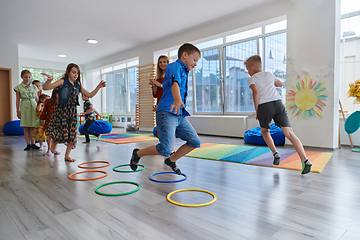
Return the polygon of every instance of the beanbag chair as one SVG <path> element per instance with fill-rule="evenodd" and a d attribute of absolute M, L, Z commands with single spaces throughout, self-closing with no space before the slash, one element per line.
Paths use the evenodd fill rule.
<path fill-rule="evenodd" d="M 360 111 L 354 111 L 346 120 L 344 126 L 345 131 L 349 134 L 351 134 L 355 132 L 359 129 L 360 125 Z"/>
<path fill-rule="evenodd" d="M 110 133 L 112 130 L 112 124 L 107 121 L 102 121 L 96 120 L 92 126 L 91 125 L 90 130 L 101 134 L 108 133 Z M 86 123 L 84 123 L 80 125 L 78 130 L 82 136 L 84 133 L 83 128 L 85 124 Z"/>
<path fill-rule="evenodd" d="M 258 127 L 246 131 L 244 135 L 244 139 L 245 143 L 256 145 L 266 145 L 266 143 L 263 138 L 260 127 Z M 271 125 L 270 123 L 270 134 L 273 139 L 275 145 L 284 145 L 285 143 L 285 136 L 281 128 L 272 123 Z"/>
<path fill-rule="evenodd" d="M 8 122 L 4 125 L 2 130 L 3 134 L 8 135 L 24 135 L 24 128 L 19 126 L 21 125 L 20 124 L 21 120 L 13 120 Z"/>

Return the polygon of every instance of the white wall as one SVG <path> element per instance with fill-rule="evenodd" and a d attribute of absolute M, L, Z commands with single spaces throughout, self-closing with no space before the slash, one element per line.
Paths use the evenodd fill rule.
<path fill-rule="evenodd" d="M 297 74 L 303 80 L 308 73 L 313 80 L 318 82 L 325 81 L 326 92 L 330 92 L 328 98 L 325 102 L 326 106 L 323 110 L 323 119 L 318 117 L 307 119 L 302 119 L 293 118 L 291 122 L 293 129 L 304 145 L 329 148 L 336 148 L 338 139 L 338 112 L 339 106 L 338 102 L 339 96 L 338 88 L 339 80 L 337 76 L 339 69 L 339 43 L 339 32 L 340 14 L 335 14 L 339 8 L 339 1 L 333 0 L 326 1 L 302 0 L 296 0 L 292 8 L 288 13 L 287 44 L 287 53 L 288 57 L 287 66 L 287 93 L 290 89 L 290 84 L 295 86 L 297 82 Z"/>
<path fill-rule="evenodd" d="M 0 42 L 0 67 L 3 68 L 7 68 L 11 69 L 12 79 L 12 89 L 18 85 L 20 77 L 18 63 L 18 48 L 17 44 L 4 42 Z M 16 112 L 16 96 L 14 91 L 12 91 L 12 119 L 17 119 Z"/>

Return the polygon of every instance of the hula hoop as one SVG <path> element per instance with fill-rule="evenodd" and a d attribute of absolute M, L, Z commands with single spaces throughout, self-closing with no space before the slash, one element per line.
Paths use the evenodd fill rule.
<path fill-rule="evenodd" d="M 156 175 L 163 174 L 168 174 L 166 173 L 173 174 L 177 174 L 174 172 L 158 172 L 160 173 L 156 173 L 149 176 L 149 179 L 155 182 L 168 183 L 174 183 L 184 181 L 187 179 L 187 175 L 183 173 L 180 175 L 182 175 L 184 176 L 185 177 L 179 180 L 166 181 L 153 179 L 152 177 Z"/>
<path fill-rule="evenodd" d="M 69 179 L 79 181 L 86 181 L 100 179 L 105 177 L 109 174 L 107 172 L 98 170 L 90 170 L 86 171 L 82 171 L 74 173 L 69 175 Z M 99 177 L 84 179 L 79 179 L 73 178 L 73 176 L 79 174 L 83 173 L 87 173 L 88 172 L 98 172 L 106 174 L 104 175 Z"/>
<path fill-rule="evenodd" d="M 78 165 L 79 168 L 92 169 L 97 168 L 101 168 L 106 167 L 110 165 L 110 163 L 106 161 L 91 161 L 89 162 L 85 162 Z M 92 167 L 85 167 L 81 165 L 88 164 L 90 163 L 105 163 L 105 165 Z"/>
<path fill-rule="evenodd" d="M 130 166 L 130 164 L 121 164 L 123 165 L 119 165 L 113 168 L 113 171 L 118 172 L 137 172 L 145 170 L 146 168 L 144 165 L 140 164 L 137 165 L 143 167 L 140 169 L 134 170 L 136 171 L 130 170 L 117 170 L 115 169 L 121 167 L 126 166 Z"/>
<path fill-rule="evenodd" d="M 141 187 L 140 184 L 136 183 L 137 182 L 123 181 L 114 181 L 116 182 L 111 182 L 103 184 L 97 187 L 95 190 L 96 193 L 101 195 L 108 196 L 116 196 L 127 195 L 133 193 L 134 193 L 140 190 Z M 99 191 L 98 190 L 102 187 L 106 186 L 107 185 L 115 184 L 118 183 L 127 183 L 136 185 L 138 188 L 132 191 L 127 192 L 123 193 L 113 194 L 103 193 Z"/>
<path fill-rule="evenodd" d="M 211 192 L 205 190 L 197 189 L 180 189 L 182 190 L 177 190 L 172 192 L 167 195 L 167 200 L 171 203 L 172 203 L 176 205 L 187 207 L 198 207 L 210 205 L 210 204 L 214 203 L 217 199 L 216 195 Z M 183 192 L 184 191 L 195 191 L 204 192 L 209 194 L 213 196 L 213 200 L 207 203 L 199 204 L 195 204 L 194 205 L 188 204 L 184 204 L 173 201 L 170 197 L 174 194 L 179 192 Z"/>

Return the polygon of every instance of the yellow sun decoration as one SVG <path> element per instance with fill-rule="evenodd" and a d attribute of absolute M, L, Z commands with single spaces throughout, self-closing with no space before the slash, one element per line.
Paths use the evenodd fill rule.
<path fill-rule="evenodd" d="M 309 74 L 305 76 L 305 80 L 302 80 L 299 75 L 297 77 L 298 81 L 296 86 L 290 85 L 290 89 L 286 97 L 286 101 L 287 111 L 292 114 L 292 118 L 293 117 L 297 116 L 297 118 L 309 119 L 310 117 L 314 117 L 318 116 L 321 120 L 323 116 L 322 112 L 323 108 L 327 105 L 323 102 L 327 99 L 329 92 L 325 92 L 326 88 L 324 87 L 325 81 L 312 81 Z"/>

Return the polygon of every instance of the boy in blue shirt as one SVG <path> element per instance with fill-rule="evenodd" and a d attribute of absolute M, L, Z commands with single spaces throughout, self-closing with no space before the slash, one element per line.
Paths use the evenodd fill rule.
<path fill-rule="evenodd" d="M 82 94 L 82 99 L 84 102 L 84 107 L 85 121 L 86 121 L 84 125 L 83 130 L 85 135 L 86 141 L 82 143 L 90 143 L 90 139 L 89 134 L 91 134 L 95 136 L 97 136 L 97 140 L 98 142 L 101 137 L 101 134 L 98 133 L 93 131 L 89 130 L 95 121 L 95 113 L 101 117 L 102 118 L 104 117 L 98 113 L 93 107 L 87 96 L 83 95 Z"/>
<path fill-rule="evenodd" d="M 163 95 L 159 102 L 156 112 L 156 123 L 158 131 L 158 136 L 160 143 L 143 149 L 134 149 L 132 155 L 130 162 L 130 166 L 133 171 L 137 170 L 138 163 L 141 157 L 149 155 L 162 155 L 167 157 L 164 162 L 167 165 L 176 173 L 180 175 L 181 173 L 180 169 L 176 166 L 175 162 L 180 158 L 195 149 L 200 147 L 200 139 L 196 132 L 186 117 L 191 115 L 185 110 L 188 85 L 188 74 L 196 65 L 201 55 L 200 50 L 192 44 L 186 43 L 179 48 L 177 61 L 167 65 L 165 73 L 165 78 L 163 82 Z M 172 155 L 171 154 L 175 139 L 175 134 L 181 139 L 186 142 Z"/>

